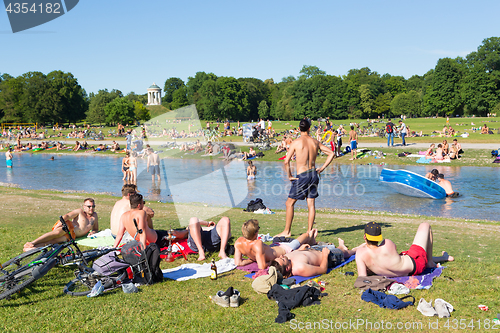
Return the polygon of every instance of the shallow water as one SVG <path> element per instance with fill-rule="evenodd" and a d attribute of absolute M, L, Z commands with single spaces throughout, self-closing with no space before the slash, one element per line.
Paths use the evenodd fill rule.
<path fill-rule="evenodd" d="M 342 165 L 332 164 L 321 175 L 319 191 L 320 195 L 316 200 L 316 207 L 346 209 L 371 210 L 422 215 L 472 219 L 500 220 L 500 192 L 497 188 L 500 180 L 500 173 L 497 168 L 479 167 L 408 166 Z M 190 202 L 199 202 L 203 210 L 214 207 L 213 216 L 225 211 L 220 206 L 231 206 L 245 208 L 249 200 L 260 197 L 270 209 L 284 209 L 290 185 L 285 173 L 282 163 L 255 161 L 258 172 L 256 181 L 246 181 L 246 163 L 235 161 L 229 163 L 216 158 L 209 160 L 163 159 L 161 167 L 162 182 L 152 182 L 150 174 L 145 171 L 146 161 L 138 159 L 138 188 L 150 200 L 175 203 L 178 215 L 194 215 L 192 209 L 182 212 L 181 203 Z M 14 154 L 14 169 L 4 168 L 0 173 L 0 182 L 16 184 L 25 189 L 40 189 L 69 190 L 93 193 L 108 193 L 119 197 L 122 184 L 121 158 L 96 155 L 55 155 L 55 160 L 51 162 L 49 154 Z M 394 169 L 403 168 L 423 175 L 433 168 L 438 168 L 452 184 L 455 191 L 462 194 L 459 198 L 438 200 L 415 198 L 398 194 L 377 179 L 383 167 Z M 298 201 L 295 207 L 306 208 L 306 201 Z"/>

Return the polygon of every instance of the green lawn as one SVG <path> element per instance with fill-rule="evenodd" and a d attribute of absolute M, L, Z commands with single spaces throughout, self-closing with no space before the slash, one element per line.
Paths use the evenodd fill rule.
<path fill-rule="evenodd" d="M 140 288 L 139 294 L 125 294 L 118 290 L 97 298 L 71 297 L 63 294 L 62 288 L 72 277 L 72 269 L 56 267 L 46 276 L 12 299 L 0 301 L 1 332 L 60 332 L 67 331 L 94 332 L 147 332 L 151 331 L 166 332 L 287 332 L 294 328 L 291 323 L 275 324 L 274 320 L 278 313 L 278 306 L 264 295 L 257 295 L 251 287 L 251 280 L 244 277 L 244 272 L 237 270 L 222 274 L 216 282 L 207 278 L 178 282 L 167 280 L 160 284 Z M 485 331 L 477 326 L 493 319 L 500 308 L 498 296 L 500 273 L 498 238 L 500 224 L 496 222 L 453 220 L 430 217 L 401 215 L 393 213 L 319 210 L 316 218 L 320 241 L 337 241 L 337 237 L 342 237 L 350 248 L 362 243 L 363 225 L 373 219 L 382 224 L 384 237 L 393 240 L 401 251 L 408 248 L 420 222 L 430 222 L 434 231 L 434 255 L 446 249 L 457 261 L 448 264 L 441 277 L 437 278 L 431 290 L 414 290 L 410 293 L 418 300 L 423 297 L 428 300 L 442 297 L 456 308 L 446 329 L 447 319 L 423 317 L 413 306 L 398 311 L 383 309 L 361 300 L 359 290 L 352 288 L 355 278 L 342 274 L 348 271 L 356 271 L 355 262 L 321 277 L 329 295 L 323 298 L 321 305 L 294 309 L 295 318 L 294 325 L 332 321 L 332 325 L 351 322 L 392 323 L 402 322 L 415 328 L 407 331 L 430 332 L 429 323 L 438 323 L 440 331 L 454 332 L 453 325 L 463 323 L 476 325 L 469 331 Z M 81 205 L 81 201 L 90 194 L 24 190 L 0 187 L 0 207 L 4 214 L 0 226 L 0 262 L 4 262 L 21 251 L 24 243 L 49 230 L 57 217 Z M 242 292 L 243 302 L 239 308 L 222 308 L 210 302 L 209 297 L 219 290 L 226 290 L 230 285 Z M 156 213 L 154 224 L 156 228 L 178 227 L 174 205 L 154 202 L 149 202 Z M 275 234 L 283 230 L 284 212 L 278 210 L 276 215 L 258 215 L 262 233 Z M 96 203 L 102 229 L 109 227 L 110 211 L 117 198 L 97 194 Z M 230 209 L 224 214 L 231 218 L 233 237 L 240 237 L 242 222 L 256 216 L 238 209 Z M 291 233 L 296 236 L 306 229 L 307 215 L 306 211 L 297 211 Z M 174 263 L 162 263 L 162 268 L 173 267 L 185 262 L 178 258 Z M 485 313 L 477 308 L 479 304 L 487 304 L 491 310 Z M 204 206 L 193 205 L 193 215 Z M 196 262 L 197 255 L 190 255 L 189 262 Z M 358 331 L 372 331 L 364 326 L 359 326 Z"/>

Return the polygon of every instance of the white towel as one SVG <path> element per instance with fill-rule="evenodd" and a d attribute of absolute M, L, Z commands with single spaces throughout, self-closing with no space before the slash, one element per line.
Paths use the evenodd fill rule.
<path fill-rule="evenodd" d="M 171 269 L 166 269 L 162 270 L 164 278 L 180 281 L 205 277 L 209 277 L 211 274 L 211 263 L 207 263 L 203 264 L 184 264 L 178 267 Z M 225 272 L 230 271 L 236 268 L 233 257 L 219 260 L 215 263 L 217 267 L 217 273 L 220 274 Z"/>

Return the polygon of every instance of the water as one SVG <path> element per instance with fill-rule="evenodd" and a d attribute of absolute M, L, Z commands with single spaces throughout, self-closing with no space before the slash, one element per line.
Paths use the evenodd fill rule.
<path fill-rule="evenodd" d="M 479 167 L 415 166 L 383 166 L 393 169 L 403 168 L 423 175 L 433 168 L 438 168 L 452 184 L 455 191 L 462 194 L 460 198 L 438 200 L 415 198 L 398 194 L 377 179 L 383 167 L 332 164 L 322 173 L 319 190 L 320 195 L 316 200 L 316 208 L 331 208 L 381 211 L 453 218 L 480 219 L 500 221 L 500 192 L 497 188 L 500 180 L 500 172 L 499 168 Z M 167 202 L 174 202 L 180 219 L 194 215 L 192 208 L 182 208 L 182 202 L 198 202 L 207 216 L 221 214 L 225 210 L 222 206 L 232 206 L 244 208 L 250 200 L 260 197 L 270 209 L 284 209 L 290 185 L 285 174 L 283 163 L 271 162 L 255 162 L 258 172 L 256 181 L 246 181 L 246 163 L 235 161 L 229 163 L 215 158 L 210 160 L 163 159 L 161 167 L 162 182 L 152 182 L 151 175 L 145 172 L 146 160 L 138 160 L 138 187 L 148 200 Z M 16 184 L 25 189 L 71 190 L 93 193 L 107 193 L 119 197 L 122 184 L 121 158 L 98 155 L 55 155 L 55 160 L 51 162 L 49 154 L 14 154 L 14 169 L 3 168 L 0 172 L 0 182 Z M 307 208 L 305 201 L 298 201 L 296 207 Z"/>

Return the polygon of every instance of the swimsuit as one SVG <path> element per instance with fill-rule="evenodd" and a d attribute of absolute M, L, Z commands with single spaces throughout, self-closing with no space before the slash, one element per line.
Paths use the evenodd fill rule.
<path fill-rule="evenodd" d="M 128 171 L 129 167 L 123 167 L 123 171 Z"/>
<path fill-rule="evenodd" d="M 307 197 L 308 198 L 315 198 L 319 196 L 317 189 L 319 181 L 319 177 L 318 176 L 315 168 L 310 169 L 297 175 L 297 179 L 292 181 L 292 184 L 288 198 L 299 200 L 303 200 Z"/>
<path fill-rule="evenodd" d="M 131 171 L 137 170 L 136 169 L 136 167 L 134 166 L 132 166 L 128 169 Z"/>
<path fill-rule="evenodd" d="M 446 198 L 447 197 L 455 198 L 459 196 L 459 193 L 457 192 L 452 192 L 454 193 L 446 194 Z"/>
<path fill-rule="evenodd" d="M 351 146 L 351 150 L 353 150 L 357 149 L 357 141 L 355 140 L 353 140 L 350 142 Z"/>
<path fill-rule="evenodd" d="M 69 222 L 67 221 L 66 223 L 73 239 L 76 239 L 75 231 L 74 230 L 74 226 L 72 222 L 71 221 Z M 62 224 L 58 219 L 52 228 L 53 231 L 57 227 L 62 229 Z"/>
<path fill-rule="evenodd" d="M 206 251 L 212 252 L 220 249 L 220 245 L 221 239 L 217 231 L 215 226 L 210 230 L 201 230 L 201 239 L 203 250 Z M 195 252 L 199 252 L 197 247 L 190 233 L 189 233 L 187 242 L 189 247 Z"/>
<path fill-rule="evenodd" d="M 409 276 L 418 275 L 422 273 L 425 269 L 427 265 L 428 262 L 427 255 L 426 251 L 420 246 L 415 244 L 412 244 L 409 250 L 401 252 L 401 255 L 405 255 L 409 256 L 413 263 L 413 270 L 407 275 Z"/>
<path fill-rule="evenodd" d="M 344 255 L 342 251 L 334 246 L 335 245 L 314 245 L 310 247 L 312 248 L 311 249 L 321 252 L 324 247 L 328 248 L 330 252 L 328 256 L 328 268 L 332 268 L 337 266 L 345 261 Z"/>
<path fill-rule="evenodd" d="M 12 167 L 13 166 L 13 162 L 12 159 L 8 159 L 6 160 L 6 164 L 8 167 Z"/>
<path fill-rule="evenodd" d="M 159 165 L 152 165 L 149 167 L 151 167 L 150 171 L 153 176 L 156 174 L 160 175 L 158 174 L 160 174 Z"/>

